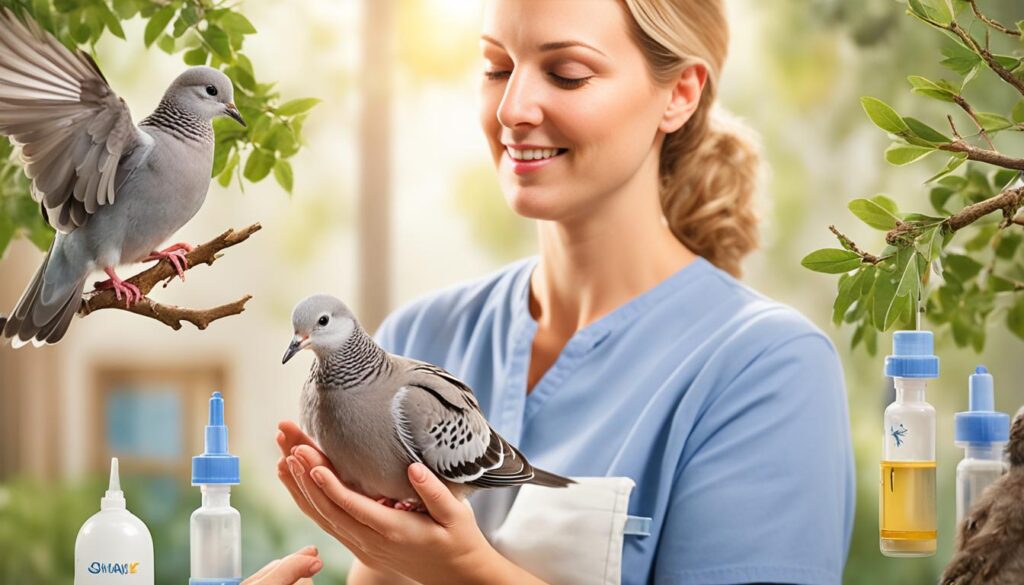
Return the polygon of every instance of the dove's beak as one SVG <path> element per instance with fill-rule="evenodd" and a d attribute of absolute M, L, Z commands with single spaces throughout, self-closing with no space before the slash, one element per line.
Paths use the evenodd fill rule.
<path fill-rule="evenodd" d="M 247 126 L 245 121 L 239 112 L 235 104 L 232 102 L 227 104 L 225 111 L 225 114 L 229 116 L 245 127 Z"/>
<path fill-rule="evenodd" d="M 283 356 L 282 363 L 283 364 L 290 360 L 294 355 L 308 346 L 310 342 L 308 336 L 295 335 Z"/>

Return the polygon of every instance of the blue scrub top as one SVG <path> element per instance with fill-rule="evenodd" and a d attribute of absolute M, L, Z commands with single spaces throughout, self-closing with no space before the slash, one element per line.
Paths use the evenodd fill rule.
<path fill-rule="evenodd" d="M 852 531 L 855 497 L 853 457 L 841 364 L 829 339 L 797 311 L 760 295 L 701 258 L 576 333 L 529 395 L 526 391 L 528 365 L 537 324 L 529 312 L 529 277 L 538 260 L 533 258 L 512 265 L 489 277 L 432 294 L 396 311 L 381 326 L 376 338 L 389 351 L 442 366 L 470 384 L 494 429 L 520 448 L 534 465 L 570 476 L 628 476 L 637 483 L 629 504 L 629 514 L 652 518 L 650 536 L 625 536 L 622 584 L 840 583 Z"/>

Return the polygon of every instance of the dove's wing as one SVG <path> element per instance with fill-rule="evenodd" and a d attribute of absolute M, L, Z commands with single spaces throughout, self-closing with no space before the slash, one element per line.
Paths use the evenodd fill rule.
<path fill-rule="evenodd" d="M 521 454 L 490 427 L 469 387 L 446 371 L 426 363 L 409 361 L 409 369 L 405 377 L 405 383 L 392 400 L 392 412 L 398 438 L 411 458 L 424 464 L 440 477 L 449 481 L 484 487 L 502 487 L 522 484 L 534 478 L 534 470 Z"/>
<path fill-rule="evenodd" d="M 138 146 L 151 144 L 151 140 L 135 127 L 126 104 L 111 89 L 93 60 L 80 50 L 73 53 L 31 20 L 24 23 L 9 10 L 0 8 L 0 134 L 9 136 L 20 148 L 27 175 L 32 181 L 33 198 L 40 202 L 47 221 L 58 230 L 69 232 L 84 224 L 99 207 L 113 203 L 117 189 L 129 171 L 121 162 Z M 136 165 L 140 157 L 131 157 Z"/>

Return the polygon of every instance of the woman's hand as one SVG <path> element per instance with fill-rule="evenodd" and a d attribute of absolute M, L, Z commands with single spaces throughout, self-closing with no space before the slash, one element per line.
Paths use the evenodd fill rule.
<path fill-rule="evenodd" d="M 321 570 L 323 563 L 318 557 L 318 552 L 315 547 L 309 546 L 281 559 L 272 561 L 249 578 L 243 581 L 241 585 L 312 585 L 311 577 Z"/>
<path fill-rule="evenodd" d="M 488 582 L 487 567 L 497 561 L 506 561 L 490 546 L 477 526 L 471 508 L 452 494 L 424 465 L 416 463 L 408 467 L 409 480 L 428 510 L 429 515 L 397 510 L 383 505 L 344 486 L 323 454 L 294 423 L 284 422 L 279 425 L 278 443 L 285 455 L 279 463 L 278 473 L 301 509 L 326 531 L 334 536 L 368 567 L 404 575 L 421 583 Z"/>

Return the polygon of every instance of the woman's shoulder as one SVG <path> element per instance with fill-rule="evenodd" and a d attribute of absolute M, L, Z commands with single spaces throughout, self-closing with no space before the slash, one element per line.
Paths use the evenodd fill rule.
<path fill-rule="evenodd" d="M 758 354 L 789 345 L 801 339 L 815 346 L 814 339 L 822 351 L 834 355 L 836 351 L 829 337 L 810 319 L 792 306 L 769 297 L 718 268 L 710 266 L 709 277 L 698 295 L 709 305 L 705 314 L 715 313 L 719 322 L 717 328 L 722 334 L 720 347 L 726 351 Z M 718 305 L 717 310 L 712 309 L 713 305 Z"/>
<path fill-rule="evenodd" d="M 452 336 L 458 328 L 479 323 L 486 313 L 499 313 L 506 317 L 511 308 L 511 302 L 529 275 L 535 259 L 529 258 L 511 263 L 490 274 L 423 295 L 401 306 L 390 314 L 380 326 L 375 336 L 380 344 L 393 353 L 409 354 L 418 340 L 427 339 L 443 342 L 443 338 Z"/>

